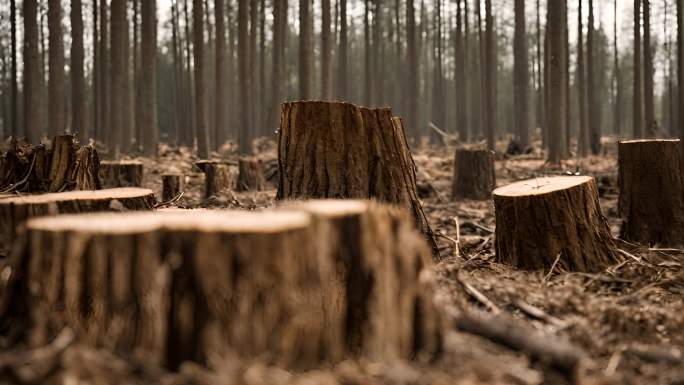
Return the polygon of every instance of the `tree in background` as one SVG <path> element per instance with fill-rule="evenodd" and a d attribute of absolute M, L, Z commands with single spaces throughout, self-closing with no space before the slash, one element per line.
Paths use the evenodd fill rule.
<path fill-rule="evenodd" d="M 525 5 L 524 0 L 515 0 L 514 6 L 515 16 L 514 55 L 514 94 L 515 98 L 514 102 L 515 106 L 514 111 L 516 115 L 515 124 L 515 133 L 520 145 L 524 148 L 529 147 L 529 118 L 528 107 L 529 71 L 527 37 L 525 15 Z"/>
<path fill-rule="evenodd" d="M 156 83 L 156 57 L 155 52 L 157 51 L 156 32 L 156 0 L 141 0 L 141 78 L 143 82 L 141 93 L 142 102 L 141 103 L 142 109 L 139 113 L 141 114 L 141 122 L 144 133 L 142 136 L 143 140 L 143 150 L 146 155 L 151 156 L 157 156 L 158 146 L 157 106 Z"/>

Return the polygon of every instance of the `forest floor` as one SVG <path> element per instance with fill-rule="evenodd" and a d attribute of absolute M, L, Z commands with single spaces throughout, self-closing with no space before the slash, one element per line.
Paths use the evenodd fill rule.
<path fill-rule="evenodd" d="M 495 222 L 492 201 L 450 201 L 454 147 L 422 147 L 415 151 L 414 160 L 417 166 L 419 187 L 425 210 L 438 239 L 443 260 L 436 266 L 440 301 L 444 306 L 457 305 L 482 314 L 494 316 L 546 336 L 550 345 L 563 341 L 574 345 L 586 355 L 577 384 L 684 384 L 684 251 L 619 243 L 626 261 L 597 274 L 574 273 L 561 271 L 522 271 L 494 262 L 493 237 Z M 542 360 L 473 335 L 454 330 L 446 334 L 443 357 L 430 364 L 400 361 L 380 364 L 363 360 L 347 361 L 332 367 L 301 373 L 293 373 L 256 363 L 246 363 L 234 358 L 210 363 L 208 368 L 188 363 L 175 374 L 106 352 L 92 349 L 74 343 L 68 334 L 60 337 L 50 346 L 36 350 L 13 347 L 0 351 L 0 383 L 33 383 L 150 384 L 430 384 L 560 384 L 569 382 Z M 577 173 L 597 176 L 603 212 L 617 236 L 620 222 L 617 216 L 617 173 L 615 147 L 607 145 L 606 153 L 601 156 L 569 160 L 560 168 L 549 168 L 540 152 L 496 161 L 497 186 L 504 185 L 512 181 L 552 174 Z M 186 193 L 175 205 L 188 208 L 202 207 L 256 209 L 274 206 L 276 186 L 271 183 L 267 191 L 246 193 L 229 192 L 202 202 L 203 177 L 186 151 L 165 149 L 158 160 L 140 158 L 145 164 L 144 185 L 161 194 L 161 173 L 176 171 L 186 175 Z M 259 157 L 271 165 L 276 156 L 273 142 L 259 142 Z M 232 148 L 227 148 L 222 158 L 233 158 Z M 460 252 L 454 248 L 454 240 L 460 240 Z"/>

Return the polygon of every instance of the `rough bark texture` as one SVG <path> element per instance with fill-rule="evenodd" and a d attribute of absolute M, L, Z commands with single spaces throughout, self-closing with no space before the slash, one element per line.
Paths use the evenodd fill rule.
<path fill-rule="evenodd" d="M 93 147 L 89 146 L 84 146 L 76 151 L 74 164 L 71 170 L 71 179 L 75 184 L 75 190 L 97 190 L 103 188 L 99 177 L 99 172 L 100 162 L 97 153 Z"/>
<path fill-rule="evenodd" d="M 179 195 L 184 189 L 183 176 L 179 174 L 166 174 L 162 176 L 162 201 L 167 202 L 171 201 Z"/>
<path fill-rule="evenodd" d="M 619 142 L 618 149 L 619 172 L 618 179 L 620 195 L 618 204 L 620 216 L 624 219 L 621 230 L 621 237 L 627 240 L 648 245 L 675 246 L 684 246 L 684 198 L 681 157 L 679 150 L 679 140 L 634 140 Z"/>
<path fill-rule="evenodd" d="M 152 209 L 155 203 L 155 197 L 151 190 L 135 188 L 116 189 L 89 191 L 76 191 L 9 198 L 0 200 L 0 255 L 8 255 L 15 240 L 25 221 L 32 217 L 70 213 L 80 213 L 104 211 L 139 210 Z"/>
<path fill-rule="evenodd" d="M 292 102 L 283 104 L 278 151 L 279 157 L 279 183 L 277 199 L 335 198 L 352 199 L 374 199 L 407 207 L 412 211 L 418 227 L 425 235 L 437 257 L 438 253 L 432 231 L 423 212 L 416 190 L 415 166 L 406 139 L 401 119 L 393 117 L 389 108 L 373 109 L 359 107 L 349 103 L 331 102 Z"/>
<path fill-rule="evenodd" d="M 496 257 L 499 262 L 513 265 L 525 269 L 542 269 L 548 272 L 555 264 L 555 269 L 590 272 L 600 271 L 620 260 L 615 243 L 605 218 L 601 212 L 596 184 L 593 177 L 581 176 L 563 176 L 557 177 L 540 178 L 517 182 L 493 191 L 496 220 Z"/>
<path fill-rule="evenodd" d="M 484 149 L 457 149 L 455 153 L 454 164 L 454 171 L 452 185 L 452 199 L 462 198 L 469 199 L 485 200 L 490 199 L 492 190 L 496 187 L 495 166 L 495 155 L 493 151 Z"/>
<path fill-rule="evenodd" d="M 64 53 L 61 0 L 48 0 L 48 7 L 49 47 L 49 55 L 48 110 L 49 123 L 48 124 L 48 134 L 51 136 L 63 134 L 66 126 L 65 111 L 65 102 L 66 96 L 64 82 Z"/>
<path fill-rule="evenodd" d="M 223 190 L 233 188 L 235 184 L 235 176 L 230 171 L 229 165 L 218 161 L 199 161 L 194 164 L 205 174 L 205 181 L 204 198 L 208 198 L 217 195 Z"/>
<path fill-rule="evenodd" d="M 22 78 L 23 82 L 23 110 L 24 134 L 28 143 L 36 144 L 40 142 L 41 135 L 40 130 L 40 115 L 35 110 L 40 106 L 40 87 L 38 37 L 38 28 L 37 17 L 38 9 L 37 0 L 26 0 L 22 2 L 22 11 L 24 28 L 23 59 L 23 74 Z"/>
<path fill-rule="evenodd" d="M 71 132 L 77 134 L 82 142 L 86 142 L 90 137 L 87 132 L 88 123 L 87 118 L 86 90 L 84 60 L 85 60 L 84 41 L 84 29 L 82 7 L 82 0 L 72 0 L 70 17 L 72 30 L 72 38 L 70 60 L 71 92 Z"/>
<path fill-rule="evenodd" d="M 100 176 L 103 186 L 107 188 L 120 187 L 138 187 L 142 185 L 143 175 L 143 165 L 140 161 L 130 160 L 125 161 L 102 161 L 100 165 Z"/>
<path fill-rule="evenodd" d="M 67 180 L 70 175 L 70 169 L 74 163 L 76 148 L 73 135 L 59 135 L 54 138 L 52 144 L 52 159 L 50 163 L 50 170 L 49 177 L 50 181 L 49 192 L 55 192 L 62 191 Z"/>
<path fill-rule="evenodd" d="M 256 158 L 241 158 L 238 162 L 238 174 L 236 186 L 236 191 L 259 191 L 263 190 L 265 181 L 262 161 Z"/>

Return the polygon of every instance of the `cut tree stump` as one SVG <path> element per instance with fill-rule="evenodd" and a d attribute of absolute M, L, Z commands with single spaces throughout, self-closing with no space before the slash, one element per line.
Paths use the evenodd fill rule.
<path fill-rule="evenodd" d="M 179 174 L 163 174 L 162 177 L 162 202 L 168 202 L 172 200 L 178 196 L 184 189 L 183 176 Z"/>
<path fill-rule="evenodd" d="M 128 187 L 138 187 L 142 186 L 143 176 L 144 171 L 142 162 L 133 160 L 105 161 L 100 162 L 100 177 L 105 188 Z"/>
<path fill-rule="evenodd" d="M 75 152 L 75 163 L 71 175 L 71 179 L 75 184 L 75 190 L 98 190 L 102 188 L 101 182 L 99 176 L 100 161 L 97 152 L 90 146 L 83 146 Z"/>
<path fill-rule="evenodd" d="M 137 188 L 119 188 L 91 191 L 76 191 L 25 196 L 0 199 L 0 255 L 8 255 L 17 236 L 26 220 L 33 217 L 69 213 L 83 213 L 103 211 L 142 210 L 152 209 L 156 201 L 152 190 Z"/>
<path fill-rule="evenodd" d="M 49 192 L 56 192 L 63 191 L 64 187 L 72 173 L 73 164 L 75 163 L 76 151 L 75 140 L 72 135 L 57 135 L 52 142 L 52 158 L 50 163 L 49 178 L 50 181 Z"/>
<path fill-rule="evenodd" d="M 201 160 L 194 163 L 205 175 L 205 180 L 204 199 L 208 198 L 212 196 L 217 196 L 221 191 L 234 188 L 235 182 L 235 176 L 230 170 L 230 166 L 224 162 L 208 160 Z"/>
<path fill-rule="evenodd" d="M 236 186 L 236 191 L 261 191 L 264 187 L 265 181 L 262 162 L 258 158 L 252 157 L 247 158 L 240 158 L 238 161 L 238 174 Z"/>
<path fill-rule="evenodd" d="M 668 247 L 677 247 L 684 246 L 684 183 L 679 145 L 680 141 L 675 139 L 672 140 L 639 140 L 621 141 L 618 145 L 618 171 L 619 196 L 618 209 L 623 221 L 621 228 L 621 238 L 646 245 L 658 245 Z"/>
<path fill-rule="evenodd" d="M 596 184 L 593 177 L 583 176 L 559 176 L 533 179 L 517 182 L 497 189 L 493 192 L 496 220 L 495 240 L 496 258 L 499 262 L 525 269 L 543 269 L 548 272 L 552 267 L 568 271 L 596 272 L 620 261 L 620 256 L 606 220 L 601 212 Z"/>
<path fill-rule="evenodd" d="M 495 155 L 493 151 L 484 149 L 467 149 L 461 148 L 456 150 L 454 160 L 454 169 L 452 185 L 452 199 L 465 198 L 463 199 L 486 200 L 490 199 L 492 190 L 496 187 L 495 166 Z"/>
<path fill-rule="evenodd" d="M 325 273 L 331 276 L 322 282 L 326 308 L 329 348 L 329 354 L 338 359 L 363 355 L 381 359 L 406 359 L 414 357 L 432 358 L 441 347 L 441 331 L 440 318 L 433 304 L 431 253 L 421 234 L 416 228 L 410 215 L 405 209 L 362 200 L 313 200 L 282 205 L 284 210 L 302 210 L 313 215 L 319 258 L 324 258 L 331 269 Z"/>
<path fill-rule="evenodd" d="M 432 248 L 434 257 L 439 257 L 434 236 L 418 198 L 416 184 L 416 169 L 406 139 L 401 119 L 392 117 L 390 108 L 369 109 L 342 102 L 303 101 L 283 103 L 281 111 L 281 123 L 278 147 L 279 177 L 277 199 L 339 198 L 344 199 L 373 199 L 406 207 L 410 209 L 419 228 Z"/>

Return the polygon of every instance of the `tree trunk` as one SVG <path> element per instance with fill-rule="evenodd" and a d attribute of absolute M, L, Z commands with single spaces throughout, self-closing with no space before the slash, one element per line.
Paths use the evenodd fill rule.
<path fill-rule="evenodd" d="M 614 58 L 614 70 L 615 93 L 614 98 L 615 102 L 614 107 L 614 134 L 620 136 L 622 132 L 622 110 L 621 106 L 622 102 L 621 81 L 621 72 L 619 63 L 618 40 L 618 27 L 617 23 L 618 11 L 618 1 L 614 0 L 614 19 L 613 30 L 614 34 L 613 38 Z"/>
<path fill-rule="evenodd" d="M 641 243 L 649 246 L 656 245 L 667 247 L 678 247 L 684 245 L 684 198 L 681 157 L 679 150 L 680 140 L 641 140 L 623 141 L 618 143 L 619 189 L 620 193 L 618 205 L 620 215 L 624 220 L 621 230 L 621 237 L 626 240 Z"/>
<path fill-rule="evenodd" d="M 264 189 L 265 182 L 262 162 L 258 158 L 240 158 L 238 161 L 238 174 L 236 186 L 236 191 L 260 191 Z"/>
<path fill-rule="evenodd" d="M 100 177 L 105 188 L 126 187 L 137 187 L 142 186 L 144 168 L 141 162 L 133 160 L 123 160 L 121 161 L 102 161 L 100 165 Z"/>
<path fill-rule="evenodd" d="M 373 93 L 373 89 L 372 84 L 374 80 L 372 70 L 372 57 L 371 50 L 373 50 L 371 43 L 370 12 L 370 0 L 363 0 L 364 5 L 363 30 L 364 47 L 363 52 L 364 61 L 363 72 L 363 91 L 362 100 L 363 104 L 369 107 L 373 105 L 372 95 Z"/>
<path fill-rule="evenodd" d="M 273 51 L 272 84 L 271 107 L 269 125 L 269 129 L 277 128 L 280 111 L 280 105 L 282 98 L 283 90 L 283 66 L 285 58 L 285 37 L 287 21 L 285 19 L 286 12 L 285 9 L 288 5 L 286 0 L 274 2 L 273 9 Z"/>
<path fill-rule="evenodd" d="M 23 76 L 23 89 L 24 101 L 23 105 L 24 115 L 24 132 L 27 142 L 35 144 L 39 143 L 41 138 L 40 129 L 40 114 L 37 112 L 40 107 L 40 86 L 39 71 L 40 61 L 38 49 L 37 0 L 24 0 L 22 4 L 23 9 L 24 31 L 23 66 L 24 71 Z"/>
<path fill-rule="evenodd" d="M 677 14 L 677 61 L 678 91 L 678 121 L 680 138 L 684 139 L 684 87 L 681 85 L 684 85 L 684 6 L 680 0 L 676 0 Z M 681 159 L 684 159 L 684 141 L 680 140 Z"/>
<path fill-rule="evenodd" d="M 50 165 L 49 179 L 50 181 L 49 192 L 57 192 L 62 191 L 70 175 L 71 168 L 75 160 L 76 148 L 74 141 L 74 137 L 70 135 L 59 135 L 54 138 L 52 142 L 52 155 Z"/>
<path fill-rule="evenodd" d="M 481 150 L 457 149 L 455 153 L 453 178 L 452 183 L 452 200 L 456 200 L 460 198 L 479 200 L 490 200 L 492 191 L 496 187 L 495 166 L 495 155 L 493 151 L 489 150 Z"/>
<path fill-rule="evenodd" d="M 168 202 L 178 197 L 184 190 L 183 175 L 177 174 L 163 174 L 162 177 L 162 202 Z"/>
<path fill-rule="evenodd" d="M 401 118 L 392 118 L 390 109 L 368 109 L 346 103 L 310 102 L 295 102 L 283 104 L 278 152 L 279 156 L 279 183 L 277 199 L 327 198 L 362 199 L 375 199 L 404 206 L 412 211 L 418 227 L 424 233 L 436 256 L 438 255 L 431 228 L 424 214 L 416 192 L 415 167 L 407 144 Z M 320 149 L 320 151 L 310 151 L 310 145 Z"/>
<path fill-rule="evenodd" d="M 565 130 L 565 109 L 566 105 L 565 80 L 564 36 L 563 15 L 564 12 L 562 0 L 550 0 L 547 12 L 548 64 L 548 117 L 547 124 L 549 132 L 549 162 L 555 164 L 559 164 L 563 156 L 562 149 L 563 134 Z"/>
<path fill-rule="evenodd" d="M 143 0 L 141 3 L 141 72 L 142 88 L 141 93 L 142 100 L 141 104 L 142 108 L 140 121 L 142 126 L 137 129 L 142 132 L 143 144 L 143 151 L 148 156 L 157 156 L 158 148 L 157 102 L 156 91 L 156 57 L 157 45 L 156 41 L 157 37 L 156 8 L 156 0 Z"/>
<path fill-rule="evenodd" d="M 52 137 L 58 134 L 63 134 L 66 128 L 65 109 L 65 105 L 64 101 L 66 97 L 64 83 L 64 52 L 62 24 L 61 18 L 62 16 L 61 4 L 60 0 L 48 0 L 48 7 L 49 45 L 49 97 L 48 110 L 49 108 L 48 136 Z"/>
<path fill-rule="evenodd" d="M 322 22 L 321 27 L 321 100 L 332 100 L 332 51 L 331 28 L 331 9 L 330 0 L 321 0 L 321 10 L 322 14 L 321 18 Z"/>
<path fill-rule="evenodd" d="M 126 0 L 112 0 L 111 9 L 111 43 L 110 47 L 111 53 L 110 61 L 111 63 L 111 69 L 110 88 L 111 92 L 110 105 L 110 132 L 108 145 L 110 158 L 117 159 L 120 151 L 120 144 L 124 125 L 123 116 L 124 85 L 125 79 L 124 69 L 125 65 L 124 44 L 124 32 L 127 27 L 126 4 Z"/>
<path fill-rule="evenodd" d="M 193 0 L 193 35 L 194 57 L 195 91 L 196 117 L 196 132 L 198 157 L 205 160 L 209 155 L 208 132 L 208 115 L 206 70 L 204 64 L 205 60 L 204 47 L 204 8 L 202 0 Z"/>
<path fill-rule="evenodd" d="M 535 9 L 536 19 L 536 54 L 538 78 L 537 81 L 537 125 L 541 131 L 542 141 L 542 149 L 546 143 L 545 133 L 546 131 L 546 112 L 545 103 L 544 76 L 546 69 L 543 64 L 542 41 L 543 38 L 541 30 L 540 5 L 540 0 L 537 0 Z"/>
<path fill-rule="evenodd" d="M 93 0 L 92 5 L 92 18 L 93 22 L 92 37 L 93 65 L 92 71 L 93 71 L 92 79 L 93 99 L 92 103 L 93 107 L 92 112 L 92 131 L 88 139 L 98 140 L 100 133 L 101 122 L 100 120 L 101 116 L 100 112 L 101 104 L 101 69 L 101 48 L 99 38 L 98 4 L 98 0 Z"/>
<path fill-rule="evenodd" d="M 650 11 L 650 0 L 643 0 L 643 52 L 644 56 L 643 60 L 644 70 L 644 108 L 645 136 L 648 138 L 654 138 L 657 134 L 657 123 L 655 118 L 654 103 L 654 91 L 653 78 L 654 74 L 652 48 L 651 50 Z"/>
<path fill-rule="evenodd" d="M 620 260 L 615 241 L 612 236 L 606 220 L 601 213 L 596 184 L 593 177 L 583 176 L 562 176 L 539 178 L 517 182 L 497 189 L 493 191 L 496 219 L 495 244 L 497 261 L 525 269 L 542 269 L 547 272 L 554 268 L 565 271 L 599 272 Z"/>
<path fill-rule="evenodd" d="M 225 110 L 226 106 L 225 100 L 226 96 L 225 55 L 225 46 L 226 48 L 225 35 L 224 0 L 215 0 L 214 4 L 215 14 L 215 26 L 216 30 L 215 51 L 215 71 L 216 76 L 215 99 L 215 115 L 216 139 L 221 138 L 225 138 L 225 132 L 227 131 Z M 220 148 L 222 141 L 216 140 L 214 144 L 216 149 Z"/>
<path fill-rule="evenodd" d="M 339 16 L 340 30 L 339 41 L 338 64 L 336 99 L 344 101 L 350 98 L 348 87 L 349 85 L 348 75 L 349 77 L 348 64 L 348 32 L 347 9 L 347 0 L 339 0 Z M 407 0 L 412 2 L 414 0 Z"/>
<path fill-rule="evenodd" d="M 26 220 L 35 217 L 74 213 L 86 213 L 102 211 L 143 210 L 152 209 L 155 203 L 154 193 L 150 190 L 137 188 L 114 189 L 91 191 L 76 191 L 44 194 L 10 198 L 0 200 L 0 251 L 0 255 L 7 255 L 12 248 Z"/>
<path fill-rule="evenodd" d="M 467 10 L 464 4 L 463 8 L 458 0 L 456 14 L 456 26 L 455 47 L 454 52 L 455 56 L 454 60 L 456 64 L 455 76 L 456 94 L 456 125 L 460 140 L 466 143 L 470 140 L 470 132 L 468 115 L 468 98 L 469 92 L 468 78 L 466 74 L 468 74 L 467 62 L 469 53 L 466 48 L 468 37 L 463 24 L 467 24 Z"/>
<path fill-rule="evenodd" d="M 433 66 L 432 103 L 431 119 L 434 124 L 441 128 L 445 128 L 447 123 L 446 121 L 445 102 L 446 97 L 444 87 L 444 77 L 442 63 L 443 58 L 442 49 L 442 0 L 436 0 L 434 15 L 433 48 L 432 46 L 433 56 Z M 432 139 L 437 142 L 441 139 L 437 137 L 437 133 L 433 131 Z"/>
<path fill-rule="evenodd" d="M 407 51 L 406 55 L 407 71 L 406 78 L 408 82 L 405 93 L 406 106 L 404 110 L 407 116 L 406 119 L 409 137 L 416 139 L 419 137 L 419 113 L 418 109 L 419 87 L 418 71 L 419 67 L 418 59 L 419 51 L 417 48 L 417 38 L 416 29 L 414 0 L 406 0 L 406 43 Z"/>
<path fill-rule="evenodd" d="M 485 82 L 484 86 L 486 103 L 485 112 L 487 117 L 485 120 L 485 129 L 487 145 L 488 149 L 496 151 L 496 119 L 497 115 L 496 108 L 496 83 L 495 79 L 497 66 L 496 61 L 494 34 L 494 20 L 492 12 L 492 7 L 491 0 L 485 0 L 485 42 L 484 46 L 485 54 L 485 72 L 484 76 Z"/>
<path fill-rule="evenodd" d="M 601 145 L 600 141 L 601 133 L 601 128 L 599 124 L 601 109 L 600 107 L 601 103 L 599 92 L 600 88 L 596 80 L 595 46 L 594 27 L 594 13 L 593 0 L 589 0 L 587 36 L 587 86 L 588 118 L 589 128 L 588 132 L 591 151 L 594 155 L 598 155 L 601 150 Z"/>
<path fill-rule="evenodd" d="M 205 177 L 204 199 L 214 196 L 218 196 L 224 190 L 233 188 L 235 185 L 235 177 L 233 173 L 231 173 L 228 165 L 218 161 L 203 160 L 195 162 L 195 165 L 204 173 Z"/>
<path fill-rule="evenodd" d="M 310 97 L 310 78 L 312 74 L 310 67 L 311 47 L 310 24 L 310 0 L 299 0 L 299 74 L 298 78 L 299 82 L 299 96 L 300 100 L 308 100 Z"/>
<path fill-rule="evenodd" d="M 100 31 L 100 85 L 99 89 L 100 93 L 100 106 L 99 110 L 100 118 L 100 125 L 97 129 L 100 135 L 98 139 L 103 143 L 107 145 L 111 145 L 110 138 L 110 105 L 111 91 L 109 83 L 110 79 L 110 66 L 111 55 L 109 45 L 109 32 L 108 6 L 106 0 L 100 0 Z"/>
<path fill-rule="evenodd" d="M 252 152 L 251 146 L 252 142 L 252 112 L 250 72 L 249 63 L 249 42 L 248 38 L 249 8 L 249 0 L 238 0 L 238 64 L 240 96 L 239 113 L 240 113 L 239 124 L 239 152 L 244 155 L 250 155 Z"/>
<path fill-rule="evenodd" d="M 515 132 L 520 145 L 523 149 L 529 147 L 529 106 L 528 108 L 529 70 L 527 39 L 525 15 L 525 0 L 515 0 L 515 17 L 514 54 L 514 87 L 515 91 L 514 108 L 516 116 L 516 127 Z"/>
<path fill-rule="evenodd" d="M 72 38 L 70 72 L 71 76 L 72 118 L 71 132 L 78 133 L 81 142 L 86 143 L 89 137 L 87 131 L 86 108 L 86 102 L 85 97 L 86 91 L 84 69 L 84 36 L 82 6 L 82 0 L 72 0 L 71 5 L 71 18 Z"/>
<path fill-rule="evenodd" d="M 576 81 L 578 85 L 578 111 L 579 115 L 578 120 L 578 155 L 584 157 L 589 154 L 589 137 L 588 132 L 587 103 L 586 99 L 587 95 L 587 91 L 585 81 L 584 52 L 583 33 L 582 5 L 580 1 L 578 4 L 578 37 L 577 60 L 577 76 Z"/>
<path fill-rule="evenodd" d="M 17 67 L 17 31 L 16 0 L 10 0 L 10 5 L 11 43 L 10 41 L 11 49 L 11 98 L 10 102 L 11 106 L 11 111 L 10 132 L 13 138 L 17 138 L 19 131 L 19 113 L 18 102 L 19 96 L 18 92 Z"/>
<path fill-rule="evenodd" d="M 634 0 L 634 27 L 633 76 L 633 134 L 634 138 L 641 138 L 644 136 L 642 115 L 643 102 L 642 101 L 642 89 L 641 78 L 642 74 L 641 65 L 641 21 L 641 15 L 640 10 L 641 0 Z"/>

